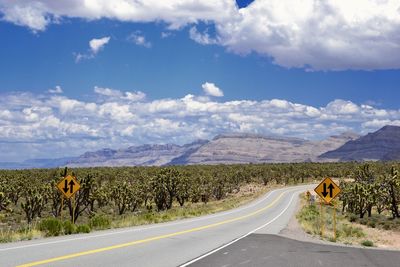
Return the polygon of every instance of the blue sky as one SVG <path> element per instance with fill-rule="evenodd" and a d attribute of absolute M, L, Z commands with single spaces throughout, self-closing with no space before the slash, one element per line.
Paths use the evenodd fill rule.
<path fill-rule="evenodd" d="M 0 34 L 4 48 L 0 52 L 1 91 L 5 92 L 18 90 L 41 93 L 57 85 L 62 86 L 66 96 L 80 98 L 92 93 L 94 85 L 127 90 L 143 90 L 151 98 L 181 97 L 189 93 L 196 94 L 201 92 L 201 84 L 209 79 L 225 90 L 224 100 L 245 99 L 257 100 L 277 98 L 317 106 L 324 106 L 334 99 L 339 98 L 361 103 L 373 101 L 385 107 L 398 108 L 400 74 L 399 70 L 351 71 L 306 71 L 301 68 L 285 68 L 272 63 L 270 58 L 254 53 L 245 56 L 228 52 L 226 48 L 215 45 L 205 46 L 197 43 L 189 38 L 189 27 L 176 31 L 172 31 L 168 38 L 162 38 L 160 33 L 167 32 L 164 24 L 122 23 L 117 21 L 107 20 L 88 22 L 73 18 L 66 23 L 51 26 L 44 32 L 32 33 L 30 29 L 5 22 L 0 22 Z M 76 63 L 73 54 L 87 51 L 90 39 L 111 36 L 110 42 L 96 58 Z M 140 31 L 152 45 L 148 48 L 128 42 L 127 37 L 135 31 Z"/>
<path fill-rule="evenodd" d="M 209 138 L 221 132 L 253 132 L 262 134 L 291 135 L 313 139 L 319 139 L 343 131 L 370 132 L 386 124 L 399 124 L 400 45 L 398 39 L 400 20 L 400 2 L 356 1 L 350 4 L 345 1 L 323 1 L 319 5 L 292 7 L 289 1 L 240 1 L 239 6 L 233 1 L 225 0 L 220 2 L 208 1 L 198 4 L 171 1 L 169 6 L 162 2 L 148 1 L 141 5 L 128 1 L 128 6 L 110 5 L 108 1 L 96 0 L 94 6 L 65 1 L 50 4 L 46 1 L 0 1 L 0 38 L 2 45 L 0 52 L 0 93 L 2 105 L 0 109 L 0 161 L 61 155 L 60 148 L 71 147 L 74 155 L 106 146 L 121 147 L 126 145 L 159 142 L 185 143 L 198 138 Z"/>

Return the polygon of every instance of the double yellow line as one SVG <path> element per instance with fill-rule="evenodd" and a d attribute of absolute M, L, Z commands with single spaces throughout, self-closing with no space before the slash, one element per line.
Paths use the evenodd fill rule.
<path fill-rule="evenodd" d="M 275 200 L 268 205 L 249 214 L 226 220 L 216 223 L 211 224 L 182 231 L 172 233 L 153 237 L 139 240 L 106 247 L 97 249 L 89 250 L 81 252 L 69 254 L 62 256 L 23 264 L 16 267 L 27 267 L 40 265 L 55 262 L 74 258 L 82 256 L 94 254 L 112 250 L 140 244 L 163 239 L 177 236 L 185 234 L 199 231 L 211 228 L 241 220 L 254 216 L 270 208 L 282 198 L 282 197 L 287 191 L 281 193 Z"/>

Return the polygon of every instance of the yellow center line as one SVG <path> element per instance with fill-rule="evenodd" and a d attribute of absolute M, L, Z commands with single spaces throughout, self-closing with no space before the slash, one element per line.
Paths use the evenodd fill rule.
<path fill-rule="evenodd" d="M 139 240 L 106 247 L 75 253 L 69 254 L 62 256 L 52 258 L 19 265 L 16 267 L 27 267 L 40 265 L 55 262 L 73 258 L 112 250 L 117 249 L 149 242 L 177 236 L 185 234 L 199 231 L 215 227 L 237 221 L 245 219 L 249 217 L 254 216 L 270 208 L 282 198 L 282 197 L 287 191 L 282 193 L 272 202 L 268 205 L 249 214 L 226 220 L 220 222 L 207 225 L 186 230 L 172 233 L 153 237 Z"/>

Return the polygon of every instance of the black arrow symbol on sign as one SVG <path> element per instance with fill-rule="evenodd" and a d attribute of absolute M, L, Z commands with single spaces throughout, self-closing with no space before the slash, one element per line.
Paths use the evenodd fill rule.
<path fill-rule="evenodd" d="M 333 191 L 334 187 L 332 183 L 330 183 L 328 187 L 329 191 L 329 194 L 330 198 L 333 198 Z M 326 183 L 324 183 L 323 186 L 323 190 L 322 194 L 325 198 L 328 195 Z"/>
<path fill-rule="evenodd" d="M 333 196 L 333 191 L 334 187 L 332 183 L 328 186 L 328 189 L 330 190 L 330 194 L 329 192 L 331 199 Z"/>
<path fill-rule="evenodd" d="M 75 184 L 75 183 L 72 179 L 69 183 L 70 187 L 70 192 L 72 195 L 73 191 L 73 187 Z"/>
<path fill-rule="evenodd" d="M 322 194 L 325 198 L 328 194 L 326 184 L 325 182 L 323 185 L 323 190 Z"/>
<path fill-rule="evenodd" d="M 69 188 L 68 187 L 68 182 L 66 178 L 64 181 L 64 188 L 63 189 L 64 193 L 67 193 Z"/>

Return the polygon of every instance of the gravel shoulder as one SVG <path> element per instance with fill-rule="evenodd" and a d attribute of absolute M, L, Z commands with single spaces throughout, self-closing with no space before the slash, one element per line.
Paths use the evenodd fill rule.
<path fill-rule="evenodd" d="M 300 199 L 299 201 L 298 199 L 296 206 L 295 211 L 292 215 L 288 224 L 284 229 L 283 228 L 279 234 L 280 235 L 289 238 L 294 239 L 299 241 L 310 242 L 321 244 L 331 244 L 333 243 L 329 242 L 313 237 L 313 236 L 308 234 L 303 230 L 296 217 L 301 207 Z"/>

